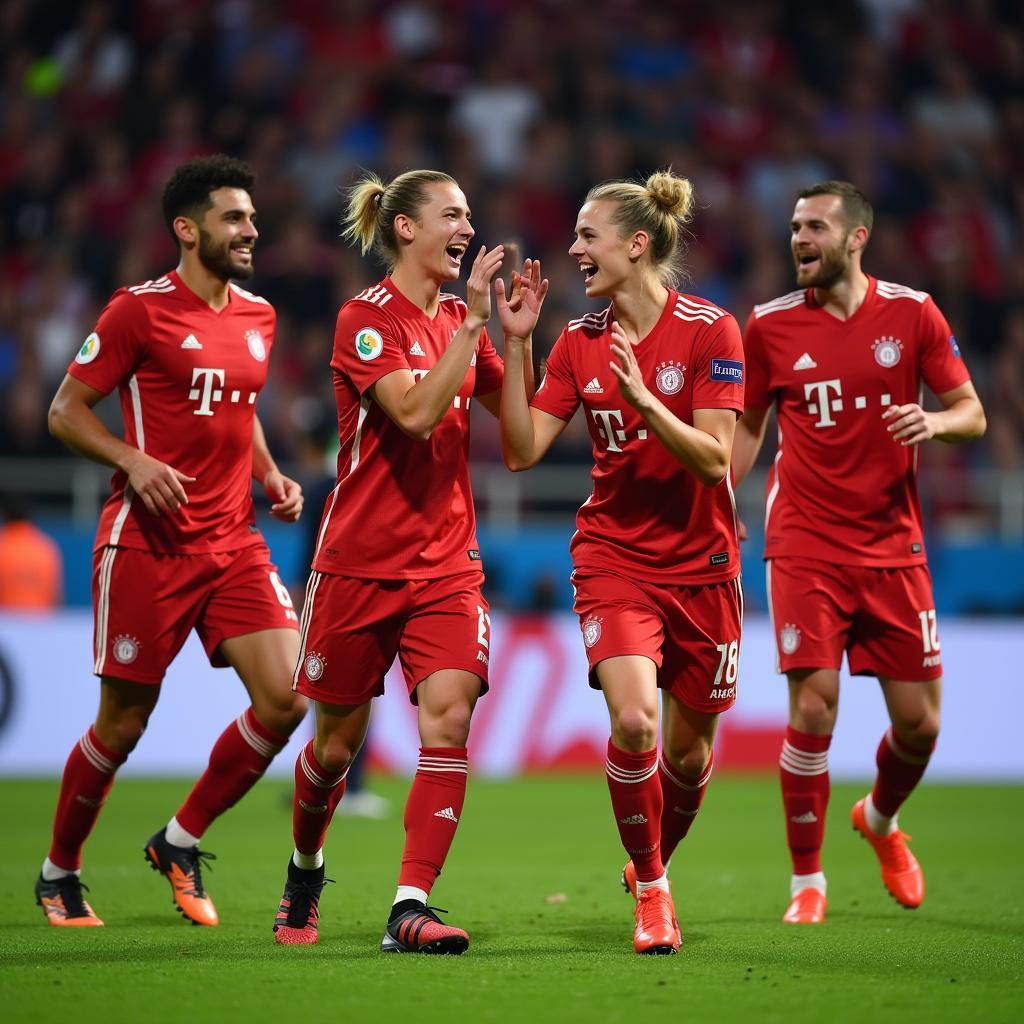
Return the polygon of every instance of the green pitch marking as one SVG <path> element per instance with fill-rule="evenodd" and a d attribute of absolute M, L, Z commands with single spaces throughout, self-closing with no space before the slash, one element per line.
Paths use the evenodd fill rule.
<path fill-rule="evenodd" d="M 0 891 L 5 909 L 0 934 L 0 1015 L 5 1022 L 200 1024 L 207 1022 L 481 1022 L 671 1024 L 678 1022 L 872 1022 L 1019 1021 L 1024 1011 L 1024 787 L 925 785 L 901 819 L 926 873 L 927 895 L 920 911 L 903 911 L 883 890 L 871 849 L 849 829 L 848 810 L 865 788 L 838 784 L 833 791 L 825 854 L 830 887 L 827 924 L 801 928 L 780 924 L 788 895 L 788 867 L 777 786 L 772 778 L 715 777 L 695 828 L 670 869 L 684 940 L 677 957 L 641 958 L 631 953 L 632 903 L 617 885 L 623 861 L 601 775 L 472 783 L 453 853 L 431 899 L 473 938 L 463 958 L 384 956 L 377 951 L 396 878 L 405 783 L 383 779 L 375 787 L 394 802 L 390 821 L 335 820 L 326 848 L 328 875 L 338 881 L 323 892 L 320 945 L 311 948 L 277 947 L 271 929 L 290 850 L 289 786 L 266 781 L 211 830 L 203 845 L 219 857 L 204 879 L 223 921 L 215 930 L 188 926 L 171 907 L 170 887 L 143 862 L 142 843 L 180 804 L 187 782 L 123 780 L 115 786 L 86 854 L 83 878 L 92 889 L 87 897 L 108 927 L 78 931 L 51 929 L 33 900 L 32 886 L 47 846 L 56 782 L 0 781 Z"/>

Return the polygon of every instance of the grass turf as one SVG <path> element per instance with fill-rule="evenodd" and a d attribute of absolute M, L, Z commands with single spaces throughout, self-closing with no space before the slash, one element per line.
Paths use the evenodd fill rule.
<path fill-rule="evenodd" d="M 916 913 L 899 908 L 882 888 L 872 851 L 850 830 L 847 811 L 864 787 L 834 786 L 826 850 L 830 886 L 828 918 L 823 927 L 786 927 L 779 921 L 788 895 L 788 868 L 776 782 L 772 778 L 723 776 L 714 780 L 698 824 L 679 852 L 671 871 L 685 943 L 678 957 L 640 958 L 631 952 L 632 903 L 616 884 L 623 857 L 613 826 L 603 779 L 556 775 L 495 784 L 473 780 L 454 850 L 432 896 L 473 939 L 463 958 L 383 956 L 377 951 L 393 888 L 401 845 L 402 780 L 380 780 L 375 788 L 393 801 L 392 819 L 381 823 L 337 818 L 327 841 L 328 876 L 338 880 L 323 894 L 320 944 L 315 947 L 277 947 L 270 933 L 290 848 L 289 786 L 267 780 L 210 831 L 204 842 L 219 858 L 205 879 L 223 920 L 216 930 L 188 926 L 171 907 L 169 886 L 143 862 L 142 843 L 172 813 L 187 788 L 186 782 L 123 780 L 116 786 L 86 851 L 84 878 L 105 929 L 50 929 L 33 901 L 32 885 L 47 844 L 55 781 L 0 781 L 0 820 L 4 834 L 0 894 L 7 909 L 0 931 L 0 1017 L 9 1022 L 91 1023 L 319 1020 L 504 1021 L 661 1021 L 666 1019 L 800 1022 L 985 1020 L 991 1022 L 1024 1020 L 1024 787 L 925 785 L 903 815 L 927 877 L 928 898 Z"/>

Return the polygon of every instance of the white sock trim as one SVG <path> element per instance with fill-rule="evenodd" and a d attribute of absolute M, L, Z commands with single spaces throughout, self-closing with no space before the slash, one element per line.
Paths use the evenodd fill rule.
<path fill-rule="evenodd" d="M 801 891 L 808 888 L 816 889 L 824 895 L 827 895 L 827 882 L 823 871 L 805 875 L 791 875 L 790 893 L 792 899 Z"/>
<path fill-rule="evenodd" d="M 315 870 L 321 868 L 324 864 L 323 850 L 321 849 L 312 854 L 304 854 L 295 849 L 292 856 L 292 863 L 298 868 L 305 870 Z"/>
<path fill-rule="evenodd" d="M 398 885 L 393 905 L 406 900 L 414 900 L 426 904 L 429 895 L 426 891 L 414 886 L 402 885 Z"/>
<path fill-rule="evenodd" d="M 866 797 L 864 806 L 865 814 L 865 819 L 872 832 L 879 836 L 889 835 L 897 829 L 897 814 L 891 818 L 881 814 L 874 805 L 870 794 Z"/>
<path fill-rule="evenodd" d="M 659 888 L 665 891 L 670 891 L 666 872 L 658 878 L 654 880 L 645 882 L 637 879 L 636 886 L 638 896 L 644 890 L 655 888 Z"/>
<path fill-rule="evenodd" d="M 182 848 L 190 848 L 198 845 L 201 837 L 195 836 L 184 829 L 178 822 L 176 817 L 172 817 L 165 830 L 165 837 L 170 844 Z"/>
<path fill-rule="evenodd" d="M 51 882 L 70 875 L 80 876 L 80 869 L 76 870 L 71 870 L 62 868 L 56 865 L 46 856 L 41 868 L 41 876 L 46 881 Z"/>

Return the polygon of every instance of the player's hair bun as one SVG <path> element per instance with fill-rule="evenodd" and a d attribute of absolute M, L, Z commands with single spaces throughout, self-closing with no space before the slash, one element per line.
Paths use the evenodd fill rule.
<path fill-rule="evenodd" d="M 691 182 L 674 174 L 670 169 L 653 172 L 645 182 L 645 189 L 658 206 L 667 213 L 685 222 L 690 220 L 693 206 L 693 188 Z"/>

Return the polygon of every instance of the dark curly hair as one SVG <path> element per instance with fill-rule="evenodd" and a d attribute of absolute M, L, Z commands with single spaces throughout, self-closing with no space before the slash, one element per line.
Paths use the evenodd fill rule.
<path fill-rule="evenodd" d="M 165 222 L 173 238 L 177 239 L 172 225 L 176 217 L 185 216 L 197 220 L 213 205 L 210 194 L 221 188 L 237 188 L 252 194 L 256 178 L 252 169 L 247 163 L 224 154 L 195 158 L 177 167 L 164 189 L 162 199 L 162 211 Z"/>

